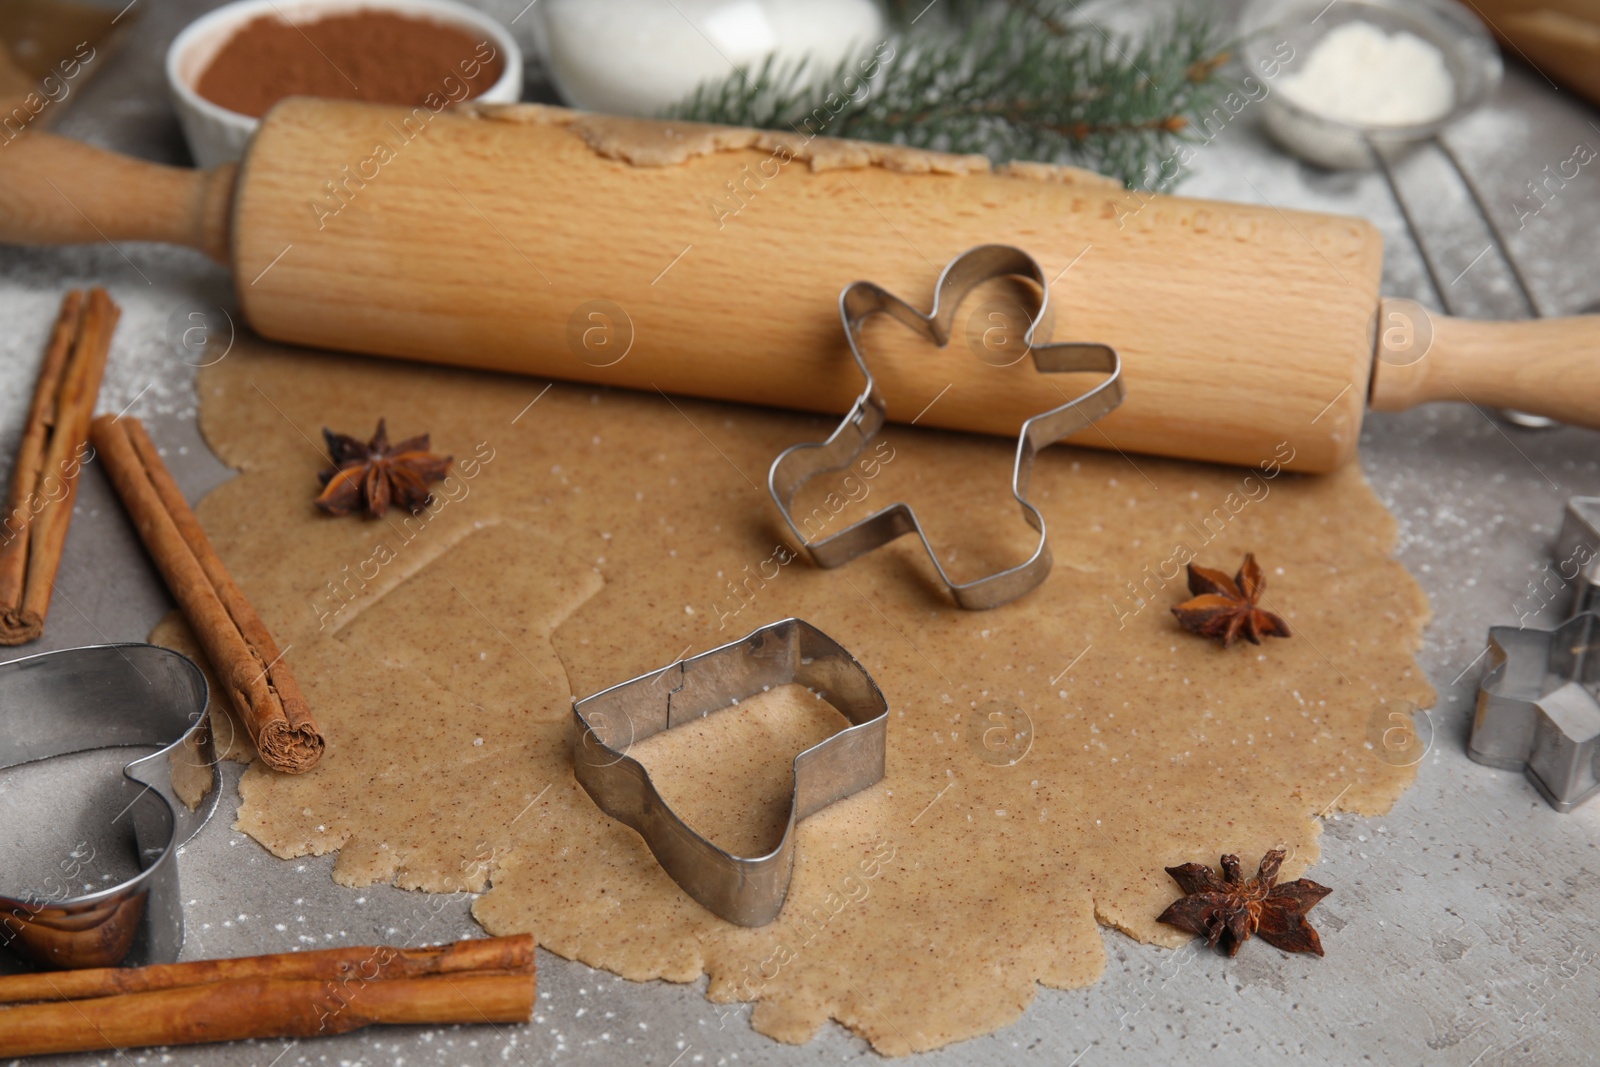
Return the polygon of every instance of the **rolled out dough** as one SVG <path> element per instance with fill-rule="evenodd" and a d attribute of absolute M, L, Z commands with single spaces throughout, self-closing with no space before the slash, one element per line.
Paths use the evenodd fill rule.
<path fill-rule="evenodd" d="M 1320 479 L 1055 448 L 1040 459 L 1031 484 L 1048 522 L 1056 567 L 1044 587 L 1002 610 L 966 613 L 951 606 L 912 537 L 831 572 L 797 558 L 764 490 L 767 464 L 786 445 L 827 435 L 828 419 L 694 401 L 440 369 L 243 344 L 200 377 L 203 432 L 222 459 L 242 472 L 203 501 L 200 518 L 284 648 L 329 740 L 321 766 L 297 778 L 249 768 L 238 824 L 281 858 L 336 851 L 340 884 L 486 890 L 473 912 L 490 932 L 533 931 L 548 949 L 632 979 L 692 980 L 707 972 L 713 1001 L 754 1001 L 753 1027 L 784 1042 L 805 1042 L 831 1016 L 889 1055 L 932 1049 L 1015 1021 L 1041 984 L 1068 989 L 1096 982 L 1106 961 L 1101 924 L 1171 947 L 1183 936 L 1153 921 L 1177 891 L 1161 867 L 1237 851 L 1249 867 L 1272 846 L 1291 849 L 1283 877 L 1294 878 L 1318 857 L 1319 811 L 1384 812 L 1414 776 L 1373 747 L 1396 715 L 1433 699 L 1413 657 L 1428 610 L 1419 588 L 1390 556 L 1395 526 L 1354 466 Z M 701 910 L 664 875 L 637 835 L 599 812 L 570 774 L 570 700 L 794 614 L 847 646 L 872 673 L 892 704 L 886 779 L 801 823 L 792 891 L 782 917 L 765 929 L 739 929 Z M 957 578 L 1023 559 L 1034 538 L 1009 496 L 1012 442 L 895 427 L 849 478 L 809 493 L 802 509 L 824 533 L 894 499 L 913 503 Z M 761 847 L 782 825 L 792 755 L 838 727 L 839 716 L 802 690 L 782 689 L 639 745 L 638 753 L 679 811 L 728 847 Z M 458 464 L 426 516 L 331 520 L 313 510 L 322 426 L 365 437 L 382 414 L 395 438 L 426 431 Z M 1295 638 L 1227 649 L 1181 632 L 1167 609 L 1184 597 L 1180 545 L 1230 574 L 1249 550 L 1266 566 L 1268 604 L 1295 628 Z M 1329 953 L 1354 951 L 1370 930 L 1323 931 Z"/>

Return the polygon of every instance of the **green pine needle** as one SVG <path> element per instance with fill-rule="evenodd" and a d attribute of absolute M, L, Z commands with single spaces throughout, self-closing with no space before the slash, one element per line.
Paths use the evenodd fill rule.
<path fill-rule="evenodd" d="M 1227 58 L 1217 26 L 1209 19 L 1183 10 L 1167 15 L 1135 39 L 1109 36 L 1073 15 L 1071 0 L 941 0 L 937 17 L 918 17 L 927 0 L 896 0 L 891 11 L 896 27 L 888 40 L 827 72 L 807 63 L 766 62 L 703 85 L 665 113 L 665 117 L 893 143 L 948 152 L 987 154 L 997 162 L 1019 159 L 1072 163 L 1117 177 L 1131 188 L 1164 189 L 1181 177 L 1173 159 L 1181 141 L 1193 135 L 1227 89 L 1217 72 Z"/>

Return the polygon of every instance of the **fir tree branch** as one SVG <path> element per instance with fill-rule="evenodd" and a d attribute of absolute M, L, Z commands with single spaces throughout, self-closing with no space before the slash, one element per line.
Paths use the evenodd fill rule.
<path fill-rule="evenodd" d="M 1070 36 L 1077 30 L 1060 19 L 1049 10 L 1043 9 L 1033 0 L 1005 0 L 1014 8 L 1031 17 L 1050 32 L 1058 36 Z"/>
<path fill-rule="evenodd" d="M 849 59 L 831 70 L 771 59 L 701 87 L 666 113 L 670 117 L 896 143 L 945 151 L 986 153 L 998 161 L 1015 158 L 1076 163 L 1117 177 L 1130 187 L 1159 189 L 1173 184 L 1180 174 L 1172 161 L 1182 139 L 1196 129 L 1225 91 L 1219 71 L 1228 60 L 1214 22 L 1183 10 L 1162 17 L 1136 38 L 1111 38 L 1094 26 L 1072 21 L 1057 0 L 941 0 L 939 14 L 926 18 L 925 0 L 896 0 L 897 31 L 869 57 Z"/>

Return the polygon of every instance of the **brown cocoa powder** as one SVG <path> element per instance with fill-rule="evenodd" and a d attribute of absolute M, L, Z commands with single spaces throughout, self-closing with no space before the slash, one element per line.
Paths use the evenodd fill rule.
<path fill-rule="evenodd" d="M 196 90 L 203 97 L 236 113 L 258 118 L 284 97 L 309 96 L 436 108 L 474 98 L 497 82 L 505 66 L 494 42 L 434 21 L 369 10 L 322 18 L 314 22 L 291 23 L 271 14 L 244 25 L 221 49 L 197 81 Z"/>

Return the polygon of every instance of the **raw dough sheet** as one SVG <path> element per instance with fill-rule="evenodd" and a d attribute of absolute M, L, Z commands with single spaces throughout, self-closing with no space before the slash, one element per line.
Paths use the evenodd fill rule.
<path fill-rule="evenodd" d="M 339 851 L 334 878 L 350 887 L 385 882 L 427 891 L 486 890 L 473 911 L 489 932 L 533 931 L 548 949 L 635 980 L 710 977 L 710 997 L 776 1040 L 804 1043 L 832 1016 L 889 1055 L 931 1049 L 1010 1024 L 1044 984 L 1063 989 L 1093 984 L 1105 966 L 1102 925 L 1173 947 L 1185 937 L 1153 921 L 1178 892 L 1161 867 L 1236 851 L 1249 869 L 1272 846 L 1291 850 L 1283 878 L 1297 878 L 1317 857 L 1321 813 L 1383 813 L 1415 774 L 1384 737 L 1434 694 L 1413 659 L 1428 612 L 1422 591 L 1390 556 L 1396 527 L 1355 466 L 1321 477 L 1199 465 L 1057 447 L 1040 457 L 1031 489 L 1048 522 L 1056 567 L 1043 587 L 1009 607 L 975 614 L 951 607 L 914 537 L 830 572 L 799 559 L 765 491 L 766 466 L 786 445 L 827 436 L 831 420 L 699 401 L 340 356 L 243 343 L 200 377 L 202 430 L 220 457 L 242 473 L 202 501 L 199 517 L 287 653 L 330 744 L 320 767 L 294 778 L 252 767 L 243 778 L 238 825 L 282 858 Z M 869 669 L 891 702 L 886 779 L 801 823 L 791 895 L 779 920 L 761 929 L 739 929 L 700 909 L 666 877 L 636 834 L 600 813 L 571 776 L 571 700 L 792 615 L 806 619 L 842 643 Z M 895 499 L 912 502 L 958 580 L 1023 560 L 1034 542 L 1009 492 L 1013 442 L 893 426 L 850 474 L 808 490 L 799 509 L 825 534 Z M 791 686 L 635 747 L 676 809 L 725 848 L 766 848 L 782 830 L 792 756 L 840 726 L 838 712 Z M 332 519 L 313 510 L 324 427 L 366 438 L 383 415 L 393 440 L 425 431 L 457 467 L 423 515 Z M 1228 649 L 1181 632 L 1168 608 L 1185 598 L 1182 559 L 1233 572 L 1248 550 L 1267 568 L 1267 606 L 1289 619 L 1294 638 Z M 1356 951 L 1370 930 L 1323 930 L 1328 952 Z M 164 623 L 157 638 L 185 648 L 181 623 Z M 1315 958 L 1281 958 L 1285 973 L 1311 972 Z"/>

